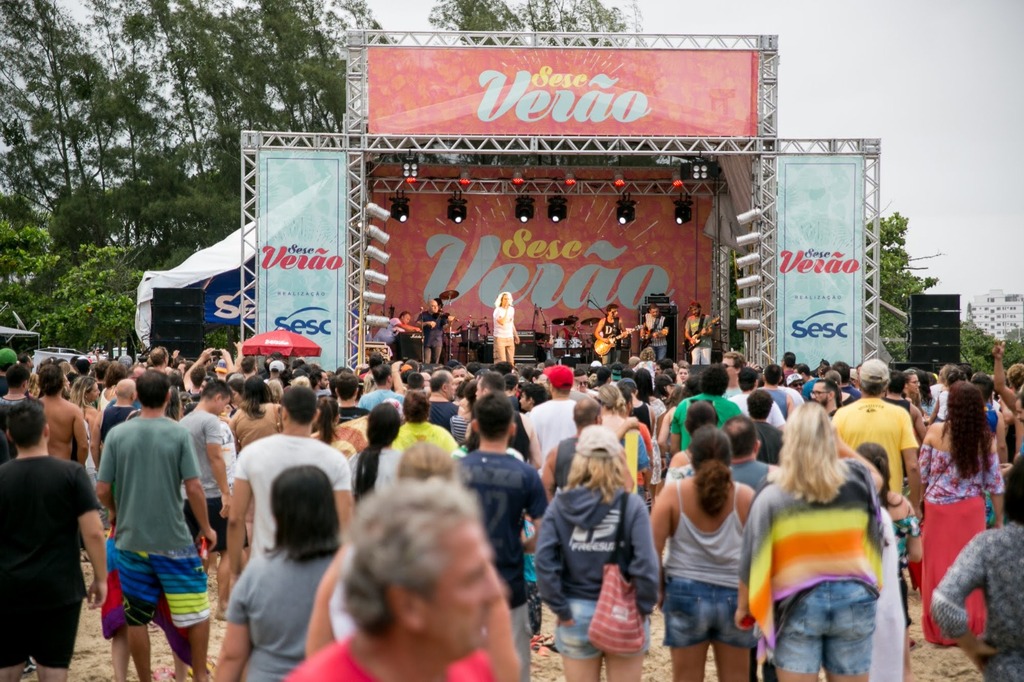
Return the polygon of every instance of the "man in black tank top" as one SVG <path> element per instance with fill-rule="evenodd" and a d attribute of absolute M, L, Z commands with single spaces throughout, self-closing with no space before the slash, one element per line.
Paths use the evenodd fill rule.
<path fill-rule="evenodd" d="M 566 487 L 570 470 L 576 449 L 576 443 L 580 432 L 587 426 L 598 424 L 600 420 L 600 404 L 594 399 L 588 396 L 583 398 L 576 403 L 573 412 L 574 423 L 577 429 L 577 436 L 561 440 L 553 450 L 545 454 L 545 460 L 541 477 L 549 501 L 553 498 L 557 490 Z"/>

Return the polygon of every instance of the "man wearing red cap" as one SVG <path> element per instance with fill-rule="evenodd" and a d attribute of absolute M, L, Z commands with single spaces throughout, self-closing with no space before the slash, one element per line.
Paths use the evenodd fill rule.
<path fill-rule="evenodd" d="M 564 439 L 573 437 L 577 432 L 573 418 L 573 411 L 575 403 L 569 396 L 575 381 L 573 370 L 563 364 L 545 368 L 544 373 L 551 387 L 552 399 L 534 407 L 530 412 L 542 456 L 546 458 L 548 452 Z"/>

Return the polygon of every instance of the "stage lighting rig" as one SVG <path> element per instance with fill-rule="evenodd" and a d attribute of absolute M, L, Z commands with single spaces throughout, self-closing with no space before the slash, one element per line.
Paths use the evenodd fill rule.
<path fill-rule="evenodd" d="M 534 198 L 526 196 L 521 196 L 516 199 L 515 216 L 520 222 L 525 223 L 532 219 L 534 216 Z"/>
<path fill-rule="evenodd" d="M 674 201 L 675 207 L 675 222 L 679 225 L 685 224 L 690 222 L 692 218 L 692 206 L 693 202 L 688 198 L 685 199 L 681 198 Z"/>
<path fill-rule="evenodd" d="M 635 209 L 636 201 L 630 199 L 630 195 L 626 192 L 616 203 L 616 214 L 617 220 L 620 225 L 625 225 L 635 220 L 636 214 Z"/>
<path fill-rule="evenodd" d="M 401 192 L 391 199 L 390 216 L 402 223 L 407 222 L 410 214 L 409 207 L 409 201 Z"/>
<path fill-rule="evenodd" d="M 548 216 L 551 221 L 557 223 L 567 219 L 567 201 L 562 197 L 555 196 L 548 199 Z"/>
<path fill-rule="evenodd" d="M 464 222 L 467 216 L 467 201 L 461 198 L 461 192 L 456 191 L 448 201 L 447 215 L 448 219 L 458 224 Z"/>

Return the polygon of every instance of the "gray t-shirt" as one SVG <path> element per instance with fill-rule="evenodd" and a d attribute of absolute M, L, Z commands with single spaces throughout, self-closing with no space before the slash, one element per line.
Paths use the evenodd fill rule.
<path fill-rule="evenodd" d="M 273 554 L 266 556 L 254 556 L 243 572 L 232 592 L 226 619 L 231 623 L 247 626 L 252 647 L 247 678 L 250 682 L 275 681 L 283 679 L 305 659 L 305 644 L 309 619 L 316 591 L 323 576 L 333 559 L 332 555 L 300 563 L 288 559 L 282 554 Z"/>
<path fill-rule="evenodd" d="M 221 493 L 213 474 L 207 451 L 207 444 L 216 444 L 222 451 L 224 444 L 224 434 L 221 421 L 218 417 L 202 409 L 196 409 L 181 420 L 180 424 L 188 429 L 200 471 L 200 479 L 206 498 L 221 498 Z"/>

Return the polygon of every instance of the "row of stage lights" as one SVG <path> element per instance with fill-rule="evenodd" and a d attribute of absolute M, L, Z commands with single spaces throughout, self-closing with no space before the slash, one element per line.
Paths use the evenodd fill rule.
<path fill-rule="evenodd" d="M 616 203 L 616 219 L 621 226 L 633 222 L 636 218 L 636 201 L 631 199 L 629 193 L 624 193 Z M 458 225 L 467 219 L 467 201 L 463 199 L 461 191 L 455 191 L 448 201 L 447 218 Z M 547 213 L 549 220 L 555 223 L 565 221 L 568 216 L 568 201 L 562 196 L 554 196 L 547 199 Z M 520 196 L 516 198 L 515 218 L 524 224 L 535 217 L 535 198 L 528 196 Z M 390 217 L 402 223 L 408 222 L 410 214 L 409 199 L 402 193 L 391 199 Z M 692 199 L 681 197 L 673 202 L 675 206 L 674 217 L 676 224 L 682 225 L 692 221 Z"/>

